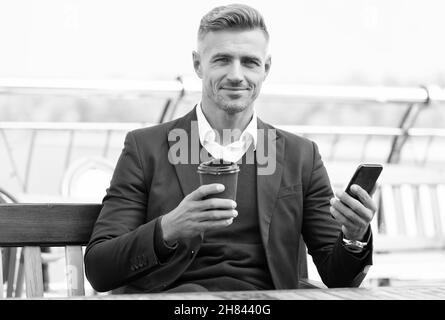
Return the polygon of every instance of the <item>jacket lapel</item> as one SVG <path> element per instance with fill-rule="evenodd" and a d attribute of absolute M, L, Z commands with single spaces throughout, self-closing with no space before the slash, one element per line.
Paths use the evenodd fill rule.
<path fill-rule="evenodd" d="M 181 159 L 186 160 L 173 164 L 184 196 L 188 195 L 200 186 L 199 176 L 197 170 L 199 163 L 199 155 L 200 147 L 199 132 L 197 126 L 196 107 L 183 117 L 179 118 L 167 134 L 178 137 L 179 139 L 168 141 L 170 149 L 169 150 L 169 160 L 172 155 L 172 150 L 174 150 L 177 156 L 181 156 Z M 179 144 L 182 148 L 178 148 Z"/>
<path fill-rule="evenodd" d="M 285 150 L 284 139 L 278 135 L 276 129 L 264 123 L 258 118 L 258 139 L 256 152 L 257 160 L 257 199 L 260 231 L 263 243 L 267 253 L 267 245 L 269 237 L 269 228 L 272 215 L 274 210 L 281 181 L 283 170 L 284 152 Z M 264 162 L 267 158 L 267 163 Z"/>

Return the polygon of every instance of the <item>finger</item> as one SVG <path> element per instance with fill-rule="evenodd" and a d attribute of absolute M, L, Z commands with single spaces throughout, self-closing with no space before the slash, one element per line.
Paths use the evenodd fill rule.
<path fill-rule="evenodd" d="M 205 210 L 214 209 L 232 209 L 236 208 L 237 204 L 236 202 L 230 199 L 212 198 L 213 199 L 209 199 L 198 201 L 196 203 L 196 209 L 201 211 Z"/>
<path fill-rule="evenodd" d="M 333 207 L 331 205 L 330 210 L 330 211 L 332 215 L 341 225 L 345 226 L 349 229 L 353 229 L 357 227 L 348 219 L 337 210 Z"/>
<path fill-rule="evenodd" d="M 350 189 L 352 193 L 356 195 L 360 200 L 364 206 L 372 210 L 372 211 L 376 211 L 377 207 L 375 203 L 369 194 L 361 187 L 359 185 L 353 184 Z M 375 186 L 373 190 L 375 190 Z"/>
<path fill-rule="evenodd" d="M 234 218 L 239 214 L 236 210 L 209 210 L 207 211 L 198 212 L 198 213 L 194 215 L 194 220 L 197 221 L 213 221 L 229 219 Z"/>
<path fill-rule="evenodd" d="M 211 220 L 203 221 L 199 223 L 198 227 L 201 232 L 204 231 L 212 230 L 230 226 L 233 222 L 233 218 L 228 218 L 230 219 L 216 220 Z"/>
<path fill-rule="evenodd" d="M 342 203 L 348 207 L 354 212 L 360 216 L 364 219 L 368 220 L 372 219 L 373 213 L 367 208 L 359 201 L 355 199 L 345 192 L 343 191 L 341 192 L 336 192 L 336 196 Z"/>
<path fill-rule="evenodd" d="M 332 207 L 336 209 L 336 211 L 337 211 L 354 225 L 358 227 L 363 227 L 367 225 L 372 217 L 371 218 L 368 214 L 365 218 L 363 218 L 355 212 L 353 211 L 339 200 L 334 198 L 332 198 L 330 202 Z"/>
<path fill-rule="evenodd" d="M 224 191 L 225 187 L 223 184 L 220 184 L 217 183 L 213 184 L 203 185 L 198 188 L 192 192 L 186 197 L 187 199 L 197 201 L 210 194 L 215 194 Z"/>

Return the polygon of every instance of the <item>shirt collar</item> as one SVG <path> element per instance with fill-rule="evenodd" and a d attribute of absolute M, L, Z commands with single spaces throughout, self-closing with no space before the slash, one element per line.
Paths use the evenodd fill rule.
<path fill-rule="evenodd" d="M 199 103 L 196 108 L 197 119 L 198 125 L 199 135 L 200 141 L 203 146 L 209 141 L 215 141 L 216 137 L 215 131 L 213 129 L 203 113 L 201 103 Z M 252 118 L 247 126 L 240 136 L 240 142 L 244 139 L 252 139 L 254 150 L 256 150 L 257 144 L 257 115 L 256 110 L 257 109 L 253 108 L 253 114 Z"/>

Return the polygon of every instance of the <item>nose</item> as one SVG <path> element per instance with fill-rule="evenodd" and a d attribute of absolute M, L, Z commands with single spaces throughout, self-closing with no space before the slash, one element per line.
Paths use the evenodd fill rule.
<path fill-rule="evenodd" d="M 229 72 L 228 72 L 227 76 L 227 80 L 234 83 L 239 83 L 243 81 L 243 74 L 242 67 L 240 63 L 240 62 L 235 60 L 230 66 Z"/>

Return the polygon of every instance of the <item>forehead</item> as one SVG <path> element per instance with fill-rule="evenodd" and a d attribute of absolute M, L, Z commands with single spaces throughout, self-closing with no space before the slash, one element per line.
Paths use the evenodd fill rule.
<path fill-rule="evenodd" d="M 213 32 L 208 32 L 198 43 L 198 49 L 203 55 L 210 56 L 222 53 L 226 54 L 241 55 L 247 54 L 252 55 L 266 56 L 267 52 L 268 42 L 262 30 L 259 30 L 226 30 Z"/>

